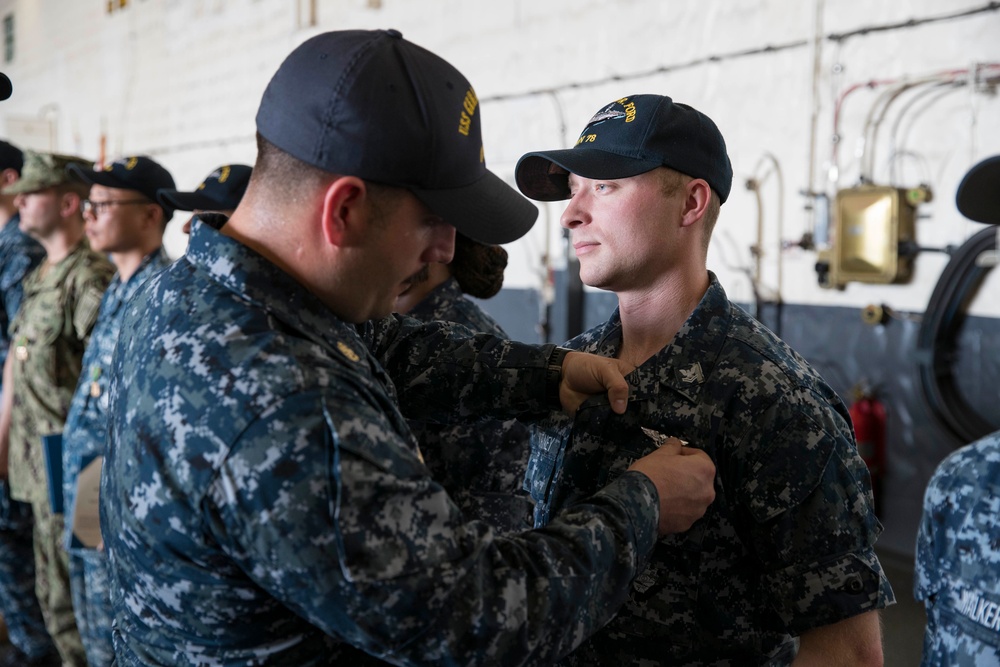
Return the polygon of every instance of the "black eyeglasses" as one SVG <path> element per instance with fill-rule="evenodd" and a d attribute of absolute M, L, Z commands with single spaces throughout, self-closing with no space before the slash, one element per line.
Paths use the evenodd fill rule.
<path fill-rule="evenodd" d="M 105 200 L 101 201 L 85 200 L 82 201 L 82 209 L 83 213 L 92 213 L 95 217 L 100 215 L 105 211 L 116 205 L 152 204 L 149 200 L 143 199 L 127 199 L 125 200 Z"/>

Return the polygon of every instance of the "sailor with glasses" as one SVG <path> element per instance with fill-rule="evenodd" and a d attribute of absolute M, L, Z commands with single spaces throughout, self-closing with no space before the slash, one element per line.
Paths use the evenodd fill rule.
<path fill-rule="evenodd" d="M 109 369 L 121 326 L 124 306 L 143 283 L 170 262 L 162 246 L 164 229 L 174 210 L 155 202 L 156 190 L 174 186 L 174 180 L 166 169 L 148 156 L 133 156 L 118 159 L 97 170 L 78 166 L 70 168 L 75 178 L 90 185 L 90 195 L 84 206 L 85 231 L 92 249 L 109 255 L 117 270 L 102 300 L 96 324 L 83 357 L 82 369 L 70 407 L 63 438 L 63 486 L 66 521 L 64 543 L 70 555 L 70 583 L 78 627 L 90 666 L 110 665 L 114 657 L 111 641 L 111 612 L 107 557 L 100 538 L 89 539 L 82 529 L 74 531 L 74 517 L 83 525 L 85 501 L 77 502 L 79 482 L 81 498 L 87 487 L 80 474 L 85 468 L 99 472 L 107 438 Z M 97 474 L 88 478 L 97 481 Z"/>

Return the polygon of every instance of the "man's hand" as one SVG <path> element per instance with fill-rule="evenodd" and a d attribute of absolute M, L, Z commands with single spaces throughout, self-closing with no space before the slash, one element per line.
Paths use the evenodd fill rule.
<path fill-rule="evenodd" d="M 658 530 L 661 536 L 688 530 L 705 512 L 715 497 L 714 483 L 715 467 L 709 456 L 700 450 L 683 446 L 678 438 L 669 438 L 663 445 L 650 454 L 635 461 L 628 469 L 641 472 L 652 480 L 659 494 L 660 510 Z"/>
<path fill-rule="evenodd" d="M 569 352 L 563 361 L 562 372 L 559 390 L 559 396 L 563 411 L 572 416 L 582 403 L 592 395 L 607 392 L 611 407 L 614 412 L 621 414 L 625 412 L 630 387 L 624 377 L 624 373 L 618 360 L 580 352 Z"/>

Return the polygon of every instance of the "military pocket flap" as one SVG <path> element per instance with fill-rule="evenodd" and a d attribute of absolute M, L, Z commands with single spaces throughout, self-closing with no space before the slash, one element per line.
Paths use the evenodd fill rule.
<path fill-rule="evenodd" d="M 833 452 L 835 443 L 818 425 L 808 429 L 801 421 L 794 421 L 787 426 L 769 443 L 764 443 L 764 451 L 761 457 L 754 463 L 743 487 L 746 505 L 756 520 L 762 522 L 770 520 L 788 510 L 797 506 L 813 492 L 822 478 Z"/>
<path fill-rule="evenodd" d="M 104 292 L 95 286 L 90 286 L 79 295 L 72 318 L 74 330 L 77 338 L 83 340 L 87 338 L 96 321 Z"/>

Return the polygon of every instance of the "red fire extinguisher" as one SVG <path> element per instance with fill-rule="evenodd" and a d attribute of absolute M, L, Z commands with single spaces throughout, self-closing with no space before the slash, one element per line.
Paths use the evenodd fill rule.
<path fill-rule="evenodd" d="M 870 388 L 858 386 L 854 390 L 855 399 L 849 410 L 855 432 L 858 451 L 870 471 L 876 515 L 881 515 L 882 482 L 886 473 L 886 448 L 885 444 L 886 416 L 885 407 Z"/>

